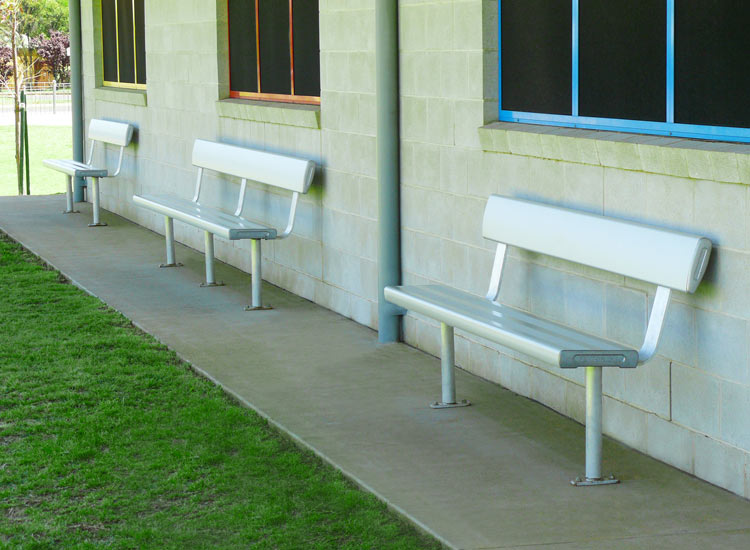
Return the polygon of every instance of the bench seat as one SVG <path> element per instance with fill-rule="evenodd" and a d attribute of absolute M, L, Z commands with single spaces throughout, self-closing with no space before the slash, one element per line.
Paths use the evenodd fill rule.
<path fill-rule="evenodd" d="M 97 168 L 95 166 L 72 160 L 54 159 L 43 160 L 44 165 L 52 169 L 73 177 L 82 177 L 103 178 L 108 177 L 109 173 L 107 169 Z"/>
<path fill-rule="evenodd" d="M 252 239 L 275 239 L 277 235 L 277 229 L 249 221 L 242 217 L 234 215 L 212 207 L 207 207 L 192 201 L 172 196 L 147 194 L 145 195 L 135 195 L 132 200 L 138 205 L 143 206 L 172 218 L 182 221 L 229 240 Z"/>
<path fill-rule="evenodd" d="M 488 300 L 453 288 L 437 285 L 422 285 L 418 286 L 387 287 L 384 291 L 387 300 L 408 310 L 422 314 L 453 327 L 472 333 L 535 358 L 543 362 L 566 368 L 590 366 L 615 366 L 623 368 L 635 368 L 638 363 L 638 351 L 605 339 L 590 335 L 517 309 Z"/>

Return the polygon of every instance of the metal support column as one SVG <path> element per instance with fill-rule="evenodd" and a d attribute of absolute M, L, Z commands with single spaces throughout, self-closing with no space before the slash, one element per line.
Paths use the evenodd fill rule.
<path fill-rule="evenodd" d="M 66 210 L 62 212 L 65 214 L 78 213 L 80 212 L 74 209 L 73 193 L 72 184 L 72 176 L 66 176 Z"/>
<path fill-rule="evenodd" d="M 613 475 L 605 479 L 602 475 L 602 367 L 586 367 L 586 461 L 585 478 L 575 478 L 571 483 L 577 486 L 585 486 L 606 485 L 620 483 Z"/>
<path fill-rule="evenodd" d="M 261 239 L 251 239 L 251 304 L 244 309 L 249 311 L 262 310 L 266 310 L 273 309 L 269 306 L 263 306 L 262 301 L 262 269 L 261 264 L 262 260 L 261 251 Z"/>
<path fill-rule="evenodd" d="M 432 403 L 430 406 L 436 409 L 462 407 L 471 405 L 467 400 L 456 402 L 455 379 L 455 351 L 454 328 L 441 322 L 441 361 L 442 383 L 442 401 Z"/>
<path fill-rule="evenodd" d="M 68 4 L 69 10 L 69 27 L 71 83 L 73 160 L 84 163 L 83 126 L 82 76 L 81 61 L 81 15 L 80 0 L 69 0 Z M 85 186 L 84 178 L 77 177 L 75 181 L 74 201 L 79 202 L 84 200 L 83 190 Z"/>
<path fill-rule="evenodd" d="M 378 298 L 379 342 L 396 342 L 400 339 L 402 310 L 384 300 L 384 290 L 386 286 L 399 285 L 401 281 L 400 218 L 400 185 L 399 88 L 398 15 L 398 0 L 379 0 L 375 3 L 376 29 L 376 44 L 377 154 L 378 202 L 378 270 L 379 291 Z"/>
<path fill-rule="evenodd" d="M 201 283 L 200 287 L 207 287 L 224 286 L 224 282 L 216 282 L 214 268 L 214 241 L 213 234 L 208 231 L 205 231 L 205 257 L 206 279 L 206 283 Z"/>
<path fill-rule="evenodd" d="M 106 226 L 107 224 L 100 221 L 100 201 L 99 178 L 93 177 L 92 176 L 91 181 L 93 189 L 92 188 L 93 204 L 93 223 L 89 224 L 89 227 L 97 227 Z"/>
<path fill-rule="evenodd" d="M 182 264 L 175 261 L 175 252 L 174 229 L 173 218 L 165 215 L 165 230 L 166 250 L 167 262 L 160 265 L 161 268 L 176 267 L 182 266 Z"/>

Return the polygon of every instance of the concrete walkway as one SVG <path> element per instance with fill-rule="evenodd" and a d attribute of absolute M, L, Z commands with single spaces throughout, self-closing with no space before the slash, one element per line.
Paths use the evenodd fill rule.
<path fill-rule="evenodd" d="M 439 361 L 403 344 L 378 345 L 375 332 L 268 284 L 264 286 L 265 300 L 276 309 L 262 312 L 244 312 L 249 292 L 249 275 L 220 263 L 216 276 L 228 283 L 225 287 L 202 289 L 203 255 L 180 245 L 177 258 L 186 265 L 179 269 L 157 269 L 163 260 L 164 238 L 107 212 L 104 216 L 110 227 L 89 229 L 90 206 L 82 203 L 80 215 L 62 215 L 63 196 L 0 198 L 0 228 L 90 292 L 125 314 L 226 389 L 449 546 L 468 549 L 524 548 L 567 549 L 750 549 L 750 503 L 609 440 L 604 440 L 605 471 L 615 471 L 624 482 L 616 487 L 572 488 L 567 481 L 582 471 L 584 428 L 540 405 L 461 371 L 456 377 L 460 395 L 476 403 L 470 408 L 433 411 L 427 406 L 440 392 Z"/>

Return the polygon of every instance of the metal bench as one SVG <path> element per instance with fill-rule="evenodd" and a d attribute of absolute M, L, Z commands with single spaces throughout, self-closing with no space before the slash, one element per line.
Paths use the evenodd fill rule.
<path fill-rule="evenodd" d="M 634 368 L 652 358 L 656 351 L 672 290 L 693 293 L 704 275 L 712 245 L 706 238 L 528 201 L 492 195 L 487 203 L 483 221 L 483 236 L 498 243 L 487 296 L 481 297 L 440 285 L 385 287 L 384 295 L 389 302 L 439 321 L 442 335 L 442 401 L 433 404 L 434 409 L 470 405 L 465 401 L 457 402 L 454 378 L 454 327 L 469 332 L 543 362 L 565 368 L 586 367 L 586 475 L 571 482 L 578 486 L 618 483 L 614 477 L 603 478 L 601 468 L 602 422 L 602 367 Z M 588 334 L 498 302 L 504 262 L 508 245 L 589 266 L 658 285 L 642 347 L 637 350 L 603 338 Z"/>
<path fill-rule="evenodd" d="M 131 142 L 134 128 L 131 124 L 96 119 L 92 119 L 89 125 L 88 136 L 90 143 L 87 159 L 85 163 L 72 160 L 59 160 L 49 159 L 43 161 L 45 166 L 66 175 L 66 195 L 67 207 L 64 213 L 79 213 L 74 208 L 72 190 L 72 177 L 91 178 L 93 187 L 93 221 L 88 227 L 106 226 L 106 223 L 100 222 L 99 209 L 100 202 L 99 189 L 99 178 L 115 177 L 120 174 L 125 149 Z M 120 146 L 118 163 L 115 171 L 111 173 L 106 167 L 96 167 L 91 164 L 95 148 L 97 142 Z"/>
<path fill-rule="evenodd" d="M 167 195 L 133 195 L 133 201 L 138 205 L 164 215 L 167 262 L 161 267 L 174 267 L 179 265 L 175 260 L 174 231 L 173 220 L 176 219 L 204 230 L 205 234 L 205 252 L 206 282 L 200 286 L 222 286 L 214 278 L 214 235 L 230 240 L 251 239 L 251 251 L 252 301 L 249 310 L 268 309 L 263 307 L 261 293 L 262 282 L 261 267 L 261 240 L 284 239 L 290 235 L 294 227 L 299 195 L 308 191 L 317 167 L 313 161 L 196 139 L 193 150 L 192 162 L 198 169 L 197 181 L 193 198 L 189 200 Z M 247 180 L 292 191 L 291 205 L 286 228 L 281 233 L 272 227 L 247 220 L 242 216 Z M 199 203 L 204 169 L 241 178 L 238 200 L 233 214 Z"/>

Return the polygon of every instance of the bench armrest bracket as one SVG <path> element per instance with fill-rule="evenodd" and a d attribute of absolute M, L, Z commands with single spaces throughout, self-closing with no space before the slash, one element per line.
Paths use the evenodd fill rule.
<path fill-rule="evenodd" d="M 657 289 L 649 320 L 643 345 L 639 351 L 639 365 L 644 363 L 651 359 L 656 352 L 666 316 L 667 307 L 669 303 L 671 294 L 671 289 L 659 285 Z"/>
<path fill-rule="evenodd" d="M 288 237 L 292 233 L 294 226 L 299 197 L 299 192 L 293 192 L 289 216 L 287 226 L 283 232 L 277 235 L 276 239 L 283 239 Z"/>
<path fill-rule="evenodd" d="M 485 298 L 493 302 L 497 301 L 499 295 L 507 248 L 507 245 L 503 243 L 498 243 L 491 276 L 489 288 Z"/>
<path fill-rule="evenodd" d="M 199 166 L 198 170 L 195 189 L 194 196 L 191 202 L 197 203 L 199 200 L 201 190 L 201 186 L 203 173 L 203 168 Z"/>
<path fill-rule="evenodd" d="M 117 177 L 121 170 L 123 162 L 124 157 L 124 153 L 125 147 L 121 146 L 119 151 L 119 155 L 117 167 L 114 173 L 111 174 L 111 177 Z M 93 160 L 93 156 L 96 144 L 96 140 L 91 139 L 88 153 L 86 161 L 86 164 L 90 166 Z M 105 165 L 106 168 L 106 162 Z"/>

